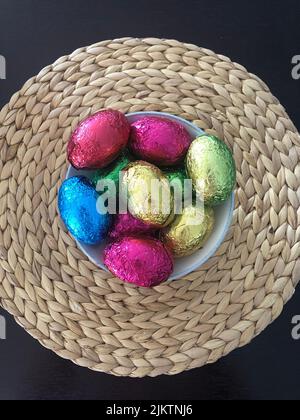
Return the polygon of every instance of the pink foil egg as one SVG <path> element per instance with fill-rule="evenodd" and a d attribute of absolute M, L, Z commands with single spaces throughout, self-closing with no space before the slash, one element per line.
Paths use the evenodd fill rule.
<path fill-rule="evenodd" d="M 139 119 L 131 124 L 130 143 L 130 147 L 133 153 L 139 158 L 155 164 L 159 166 L 173 166 L 181 163 L 184 159 L 192 140 L 190 135 L 186 129 L 179 123 L 166 118 L 153 116 L 147 116 Z"/>
<path fill-rule="evenodd" d="M 134 284 L 141 287 L 153 287 L 167 280 L 172 273 L 174 264 L 172 255 L 166 246 L 162 242 L 157 239 L 149 237 L 133 236 L 126 236 L 111 244 L 104 250 L 104 263 L 113 274 L 125 282 Z"/>
<path fill-rule="evenodd" d="M 108 166 L 111 162 L 115 160 L 128 143 L 130 130 L 130 126 L 124 114 L 118 111 L 108 109 L 97 113 L 87 118 L 81 122 L 70 138 L 67 149 L 68 161 L 77 169 L 99 169 Z"/>
<path fill-rule="evenodd" d="M 129 213 L 124 214 L 120 214 L 116 215 L 112 226 L 109 232 L 109 238 L 113 240 L 119 239 L 124 236 L 133 235 L 154 235 L 156 231 L 155 227 L 140 220 L 136 218 Z"/>

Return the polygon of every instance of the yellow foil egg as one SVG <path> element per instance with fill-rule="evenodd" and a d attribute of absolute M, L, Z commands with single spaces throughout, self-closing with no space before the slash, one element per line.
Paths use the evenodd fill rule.
<path fill-rule="evenodd" d="M 174 202 L 173 196 L 168 179 L 159 168 L 145 161 L 137 161 L 128 165 L 123 173 L 123 178 L 121 184 L 121 194 L 126 194 L 128 203 L 128 208 L 131 214 L 137 218 L 156 227 L 160 228 L 166 226 L 171 223 L 174 217 L 172 216 L 173 212 Z"/>
<path fill-rule="evenodd" d="M 176 258 L 187 256 L 192 254 L 201 248 L 205 243 L 211 234 L 214 226 L 215 221 L 214 210 L 209 207 L 190 205 L 183 209 L 183 213 L 177 216 L 171 225 L 164 229 L 161 233 L 161 239 L 169 248 L 173 253 Z"/>

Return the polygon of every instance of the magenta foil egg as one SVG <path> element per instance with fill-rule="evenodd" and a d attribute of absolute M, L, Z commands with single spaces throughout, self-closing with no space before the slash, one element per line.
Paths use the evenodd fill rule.
<path fill-rule="evenodd" d="M 133 153 L 140 159 L 150 162 L 159 166 L 173 166 L 181 163 L 184 159 L 188 150 L 192 140 L 190 135 L 186 129 L 179 123 L 166 118 L 153 116 L 146 116 L 139 119 L 131 124 L 130 147 Z"/>
<path fill-rule="evenodd" d="M 141 287 L 153 287 L 167 280 L 173 271 L 173 258 L 169 250 L 162 242 L 155 238 L 136 236 L 126 236 L 109 245 L 104 252 L 104 262 L 113 275 L 119 278 L 125 282 L 134 284 Z"/>
<path fill-rule="evenodd" d="M 140 220 L 134 217 L 129 213 L 124 214 L 118 214 L 116 215 L 112 226 L 109 232 L 109 238 L 114 240 L 130 235 L 155 235 L 156 230 L 155 227 Z"/>
<path fill-rule="evenodd" d="M 128 143 L 130 130 L 130 126 L 124 114 L 116 110 L 107 109 L 99 112 L 87 118 L 81 122 L 70 138 L 67 149 L 68 159 L 75 169 L 100 169 L 105 167 L 115 160 Z"/>

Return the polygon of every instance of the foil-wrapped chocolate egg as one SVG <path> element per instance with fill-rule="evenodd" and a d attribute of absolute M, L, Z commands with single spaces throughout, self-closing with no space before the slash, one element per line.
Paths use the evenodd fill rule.
<path fill-rule="evenodd" d="M 173 257 L 167 248 L 162 242 L 155 238 L 136 236 L 126 236 L 108 246 L 104 252 L 104 262 L 113 275 L 119 278 L 125 282 L 132 283 L 138 286 L 145 287 L 153 287 L 167 280 L 173 271 Z"/>
<path fill-rule="evenodd" d="M 136 218 L 129 213 L 124 214 L 118 214 L 116 215 L 113 223 L 109 232 L 109 239 L 115 240 L 125 236 L 134 235 L 155 235 L 156 230 L 153 226 L 142 221 Z"/>
<path fill-rule="evenodd" d="M 164 171 L 165 174 L 169 180 L 170 183 L 175 182 L 173 181 L 178 182 L 181 184 L 182 188 L 184 187 L 185 180 L 189 179 L 188 178 L 185 168 L 181 167 L 183 168 L 169 169 Z"/>
<path fill-rule="evenodd" d="M 87 118 L 81 122 L 70 138 L 67 149 L 68 158 L 73 167 L 77 169 L 97 169 L 106 167 L 117 158 L 120 153 L 126 146 L 129 138 L 130 126 L 124 114 L 118 111 L 109 109 L 97 113 Z"/>
<path fill-rule="evenodd" d="M 132 152 L 139 158 L 159 166 L 173 166 L 178 164 L 183 161 L 192 140 L 190 135 L 186 129 L 180 123 L 166 118 L 153 116 L 147 116 L 139 119 L 131 124 L 130 145 Z"/>
<path fill-rule="evenodd" d="M 193 187 L 198 195 L 204 202 L 207 205 L 215 206 L 227 200 L 235 187 L 236 179 L 236 168 L 232 153 L 225 143 L 216 137 L 204 134 L 193 141 L 188 151 L 186 159 L 186 164 L 187 172 L 193 183 Z"/>
<path fill-rule="evenodd" d="M 127 166 L 132 160 L 132 158 L 126 149 L 121 154 L 118 159 L 111 164 L 107 167 L 103 169 L 98 169 L 93 175 L 91 179 L 93 185 L 97 190 L 97 184 L 100 182 L 98 181 L 109 180 L 115 183 L 116 190 L 118 190 L 120 174 Z"/>
<path fill-rule="evenodd" d="M 111 216 L 108 214 L 100 214 L 97 210 L 97 200 L 102 200 L 99 196 L 88 179 L 84 177 L 79 177 L 75 176 L 64 181 L 59 191 L 58 200 L 58 206 L 61 217 L 70 233 L 74 236 L 75 239 L 84 243 L 92 245 L 101 243 L 107 236 L 111 221 Z"/>
<path fill-rule="evenodd" d="M 162 227 L 171 222 L 172 218 L 170 216 L 173 210 L 173 196 L 168 179 L 159 168 L 149 163 L 142 161 L 137 161 L 129 164 L 123 174 L 123 178 L 121 184 L 121 194 L 126 196 L 130 213 L 135 217 L 158 228 Z"/>
<path fill-rule="evenodd" d="M 193 192 L 192 183 L 187 174 L 185 168 L 178 168 L 174 169 L 169 169 L 164 171 L 164 173 L 167 177 L 170 183 L 171 189 L 173 193 L 174 198 L 174 202 L 175 214 L 181 212 L 183 204 L 185 199 L 192 201 L 193 196 Z"/>
<path fill-rule="evenodd" d="M 209 207 L 191 205 L 184 208 L 182 214 L 178 215 L 177 216 L 171 225 L 164 229 L 161 233 L 161 239 L 172 252 L 176 258 L 191 255 L 203 246 L 211 234 L 215 223 L 214 210 Z"/>

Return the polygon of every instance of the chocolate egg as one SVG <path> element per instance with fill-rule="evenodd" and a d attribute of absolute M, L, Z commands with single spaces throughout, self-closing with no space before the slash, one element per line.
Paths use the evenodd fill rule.
<path fill-rule="evenodd" d="M 183 161 L 191 142 L 191 137 L 187 130 L 182 125 L 175 121 L 165 118 L 153 116 L 147 116 L 139 119 L 131 124 L 130 145 L 132 152 L 139 158 L 159 166 L 171 166 L 176 165 Z"/>
<path fill-rule="evenodd" d="M 126 236 L 108 246 L 104 252 L 104 262 L 113 275 L 119 278 L 125 282 L 132 283 L 138 286 L 145 287 L 151 287 L 160 284 L 168 279 L 173 270 L 173 259 L 171 254 L 161 241 L 155 238 L 135 236 Z"/>
<path fill-rule="evenodd" d="M 232 153 L 225 143 L 216 137 L 205 134 L 194 140 L 188 151 L 186 159 L 186 164 L 187 172 L 193 183 L 193 187 L 198 195 L 204 202 L 207 205 L 215 206 L 227 200 L 232 192 L 236 182 L 236 168 Z"/>
<path fill-rule="evenodd" d="M 84 177 L 73 177 L 64 181 L 59 191 L 58 200 L 58 206 L 61 217 L 70 233 L 79 241 L 92 245 L 101 243 L 107 236 L 111 221 L 111 216 L 108 214 L 100 214 L 97 210 L 97 200 L 102 200 L 99 196 L 88 179 Z"/>
<path fill-rule="evenodd" d="M 169 169 L 164 171 L 164 173 L 167 177 L 168 178 L 170 183 L 174 182 L 180 182 L 180 183 L 183 189 L 184 185 L 184 183 L 187 178 L 188 180 L 188 176 L 186 172 L 185 168 L 178 168 L 174 169 Z"/>
<path fill-rule="evenodd" d="M 177 168 L 172 170 L 169 169 L 164 171 L 164 173 L 167 177 L 170 183 L 170 184 L 174 199 L 174 210 L 175 214 L 181 214 L 182 210 L 185 200 L 190 200 L 189 203 L 191 203 L 193 199 L 193 192 L 192 183 L 187 174 L 185 168 Z"/>
<path fill-rule="evenodd" d="M 143 161 L 137 161 L 128 165 L 123 174 L 121 193 L 126 195 L 128 200 L 128 207 L 131 214 L 135 217 L 158 228 L 164 226 L 171 221 L 170 216 L 173 210 L 173 195 L 170 188 L 170 184 L 167 178 L 158 167 Z"/>
<path fill-rule="evenodd" d="M 103 169 L 98 169 L 93 175 L 91 179 L 93 185 L 97 190 L 97 185 L 99 181 L 106 180 L 113 181 L 118 191 L 120 172 L 123 171 L 132 160 L 132 158 L 129 154 L 127 150 L 126 150 L 121 153 L 119 158 L 107 167 Z"/>
<path fill-rule="evenodd" d="M 82 121 L 71 137 L 68 144 L 67 151 L 68 158 L 73 167 L 77 169 L 94 169 L 103 168 L 109 165 L 112 161 L 116 159 L 119 154 L 126 146 L 129 138 L 130 126 L 124 114 L 115 110 L 104 110 L 93 115 Z"/>
<path fill-rule="evenodd" d="M 172 224 L 166 228 L 161 233 L 161 239 L 173 253 L 176 258 L 191 255 L 203 246 L 211 234 L 213 229 L 215 220 L 213 208 L 191 205 L 183 208 L 183 213 L 177 216 Z"/>
<path fill-rule="evenodd" d="M 151 225 L 144 222 L 134 217 L 129 213 L 125 214 L 120 214 L 116 215 L 113 223 L 111 228 L 109 232 L 109 238 L 114 239 L 112 240 L 118 239 L 124 236 L 135 235 L 153 235 L 156 233 L 156 229 Z"/>

